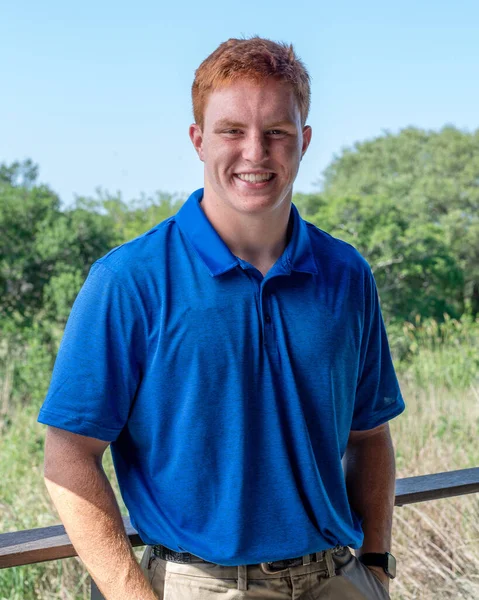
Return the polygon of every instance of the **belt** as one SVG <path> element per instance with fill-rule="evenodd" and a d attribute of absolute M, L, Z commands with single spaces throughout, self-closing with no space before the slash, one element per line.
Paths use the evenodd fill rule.
<path fill-rule="evenodd" d="M 264 573 L 269 574 L 280 572 L 296 566 L 305 565 L 316 562 L 325 562 L 325 569 L 330 577 L 335 576 L 335 569 L 332 556 L 336 554 L 342 554 L 346 551 L 347 547 L 337 546 L 336 547 L 326 550 L 296 558 L 286 559 L 276 561 L 259 563 L 260 568 Z M 179 563 L 200 563 L 215 564 L 187 552 L 176 552 L 162 545 L 152 545 L 152 551 L 155 556 L 167 561 Z"/>

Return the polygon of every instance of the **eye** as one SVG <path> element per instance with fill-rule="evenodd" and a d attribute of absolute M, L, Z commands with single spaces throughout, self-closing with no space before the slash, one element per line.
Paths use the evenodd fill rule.
<path fill-rule="evenodd" d="M 237 129 L 231 129 L 227 130 L 224 130 L 223 133 L 230 135 L 237 135 L 241 133 L 241 130 Z"/>
<path fill-rule="evenodd" d="M 273 129 L 274 130 L 269 130 L 267 133 L 274 136 L 286 135 L 286 132 L 281 130 Z"/>

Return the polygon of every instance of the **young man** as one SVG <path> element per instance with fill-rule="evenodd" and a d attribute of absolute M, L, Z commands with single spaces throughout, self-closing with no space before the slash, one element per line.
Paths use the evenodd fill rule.
<path fill-rule="evenodd" d="M 108 600 L 164 598 L 170 600 L 239 599 L 354 599 L 387 598 L 388 578 L 394 575 L 394 560 L 390 554 L 395 471 L 388 421 L 403 411 L 404 405 L 391 361 L 375 284 L 369 266 L 355 249 L 302 220 L 292 201 L 292 186 L 312 136 L 306 123 L 310 94 L 308 74 L 290 47 L 259 38 L 225 41 L 197 70 L 193 87 L 194 124 L 190 127 L 190 138 L 204 166 L 204 188 L 194 192 L 178 213 L 138 238 L 115 249 L 94 264 L 71 312 L 39 421 L 48 424 L 45 463 L 46 484 L 78 554 Z M 148 547 L 139 567 L 123 530 L 119 510 L 100 462 L 110 442 L 121 491 L 133 524 Z M 347 547 L 356 548 L 365 566 Z"/>

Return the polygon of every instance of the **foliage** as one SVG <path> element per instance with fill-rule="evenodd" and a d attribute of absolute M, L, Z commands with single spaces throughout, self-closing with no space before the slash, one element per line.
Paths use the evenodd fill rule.
<path fill-rule="evenodd" d="M 21 163 L 17 160 L 10 165 L 0 164 L 0 185 L 5 184 L 14 187 L 20 186 L 24 188 L 29 188 L 37 180 L 38 174 L 38 166 L 33 163 L 31 159 L 27 159 Z"/>
<path fill-rule="evenodd" d="M 439 221 L 441 216 L 448 213 L 453 205 L 466 213 L 475 212 L 479 204 L 479 130 L 470 134 L 459 130 L 452 126 L 446 126 L 438 132 L 409 127 L 394 135 L 388 132 L 375 139 L 356 143 L 353 148 L 344 150 L 341 156 L 335 158 L 324 173 L 324 190 L 327 195 L 347 196 L 357 194 L 361 196 L 378 195 L 394 198 L 399 202 L 415 206 L 418 214 L 430 213 L 435 220 Z"/>
<path fill-rule="evenodd" d="M 2 296 L 0 307 L 0 434 L 8 419 L 9 407 L 16 403 L 26 405 L 32 402 L 37 406 L 45 395 L 62 332 L 75 298 L 93 262 L 118 245 L 141 234 L 176 212 L 182 203 L 180 198 L 159 192 L 154 198 L 143 197 L 129 204 L 124 203 L 120 196 L 111 196 L 99 190 L 96 198 L 79 197 L 67 210 L 61 210 L 59 197 L 47 187 L 37 182 L 38 167 L 29 160 L 0 166 L 0 228 L 4 233 L 0 241 L 0 288 Z"/>
<path fill-rule="evenodd" d="M 49 265 L 44 263 L 36 250 L 36 239 L 49 225 L 59 209 L 59 198 L 45 186 L 39 186 L 29 189 L 25 187 L 16 187 L 4 184 L 0 186 L 0 227 L 2 234 L 0 241 L 0 287 L 2 298 L 0 309 L 0 323 L 7 319 L 14 319 L 16 327 L 29 327 L 34 314 L 41 308 L 43 287 L 48 280 L 48 271 Z"/>
<path fill-rule="evenodd" d="M 459 598 L 470 600 L 479 598 L 479 547 L 477 543 L 479 529 L 477 517 L 479 509 L 479 499 L 477 494 L 445 499 L 396 508 L 394 515 L 393 540 L 393 551 L 400 566 L 397 579 L 391 585 L 393 600 L 431 600 Z M 479 459 L 477 440 L 479 433 L 479 414 L 478 391 L 472 387 L 460 391 L 441 387 L 433 382 L 425 389 L 412 385 L 401 379 L 401 386 L 407 402 L 407 411 L 391 422 L 391 430 L 396 452 L 397 477 L 405 477 L 453 470 L 477 466 Z M 439 365 L 435 373 L 441 373 Z"/>
<path fill-rule="evenodd" d="M 479 313 L 479 130 L 468 134 L 449 125 L 437 132 L 410 127 L 394 135 L 388 132 L 375 139 L 357 143 L 337 156 L 324 172 L 322 192 L 308 199 L 306 205 L 314 223 L 323 229 L 330 228 L 358 246 L 376 268 L 381 296 L 388 319 L 410 319 L 413 313 L 439 318 L 443 311 L 457 317 L 467 308 L 475 315 Z M 392 300 L 399 293 L 398 302 Z"/>
<path fill-rule="evenodd" d="M 412 319 L 417 314 L 438 318 L 445 312 L 457 316 L 462 312 L 463 274 L 458 261 L 445 242 L 441 227 L 433 223 L 413 219 L 406 209 L 390 198 L 378 196 L 335 197 L 317 204 L 317 211 L 309 220 L 332 235 L 350 243 L 361 252 L 371 265 L 380 293 L 382 308 L 387 320 L 401 321 Z"/>
<path fill-rule="evenodd" d="M 2 292 L 2 302 L 0 306 L 0 328 L 6 329 L 8 321 L 17 330 L 31 327 L 35 318 L 50 318 L 54 321 L 64 322 L 69 308 L 91 263 L 112 246 L 113 239 L 111 229 L 103 216 L 80 209 L 74 209 L 65 213 L 60 211 L 59 197 L 46 186 L 35 184 L 36 167 L 31 167 L 29 174 L 21 178 L 15 171 L 28 171 L 26 164 L 15 166 L 3 167 L 3 171 L 10 173 L 11 181 L 26 180 L 28 185 L 0 184 L 0 227 L 4 233 L 0 243 L 0 288 Z M 65 273 L 69 287 L 65 290 Z"/>
<path fill-rule="evenodd" d="M 389 332 L 390 341 L 393 348 L 402 359 L 399 369 L 406 379 L 415 387 L 423 390 L 436 385 L 449 390 L 462 390 L 472 387 L 479 390 L 479 316 L 475 319 L 465 313 L 460 319 L 452 319 L 446 314 L 443 321 L 439 322 L 433 319 L 422 319 L 418 315 L 414 323 L 407 322 L 403 325 L 401 335 L 397 335 L 398 331 L 393 329 L 393 335 Z"/>
<path fill-rule="evenodd" d="M 123 202 L 121 194 L 113 195 L 98 189 L 96 199 L 79 199 L 80 204 L 87 202 L 90 209 L 94 209 L 107 214 L 112 221 L 114 230 L 117 236 L 117 243 L 121 243 L 136 237 L 178 212 L 185 199 L 181 196 L 174 195 L 159 191 L 152 198 L 145 195 L 128 203 Z"/>

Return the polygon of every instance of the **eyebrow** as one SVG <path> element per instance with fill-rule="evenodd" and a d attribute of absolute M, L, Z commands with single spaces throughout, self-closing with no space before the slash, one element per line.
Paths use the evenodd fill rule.
<path fill-rule="evenodd" d="M 226 119 L 223 119 L 214 124 L 216 128 L 233 128 L 244 127 L 245 125 L 239 122 L 235 121 L 231 121 Z"/>
<path fill-rule="evenodd" d="M 247 126 L 243 123 L 236 121 L 231 121 L 227 119 L 223 119 L 215 123 L 215 128 L 246 128 Z M 272 129 L 280 127 L 293 127 L 296 125 L 291 121 L 287 120 L 283 120 L 278 122 L 275 122 L 267 127 L 265 129 Z"/>

